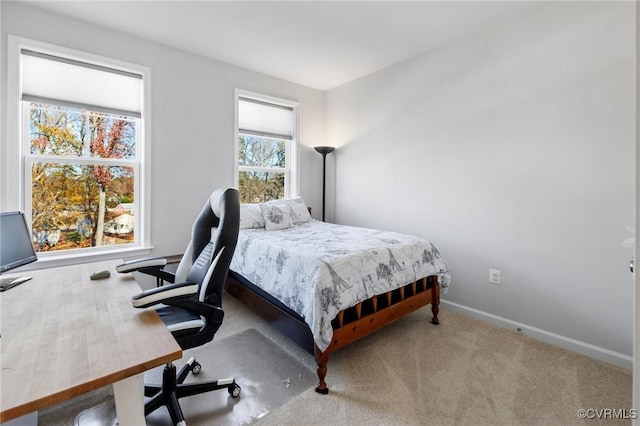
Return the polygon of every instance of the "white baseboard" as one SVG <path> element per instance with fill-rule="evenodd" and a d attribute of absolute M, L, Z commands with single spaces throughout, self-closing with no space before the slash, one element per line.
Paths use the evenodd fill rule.
<path fill-rule="evenodd" d="M 455 312 L 481 320 L 501 327 L 510 330 L 515 330 L 519 328 L 523 334 L 546 343 L 576 352 L 629 370 L 633 370 L 633 357 L 590 344 L 514 321 L 495 315 L 442 299 L 440 306 Z"/>

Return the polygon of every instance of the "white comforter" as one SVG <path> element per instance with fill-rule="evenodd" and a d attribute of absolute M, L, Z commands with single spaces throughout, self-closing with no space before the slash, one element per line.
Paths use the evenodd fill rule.
<path fill-rule="evenodd" d="M 242 229 L 231 265 L 231 270 L 235 271 L 276 298 L 303 317 L 312 330 L 315 342 L 322 351 L 327 348 L 332 338 L 331 320 L 341 311 L 371 297 L 405 285 L 425 276 L 438 275 L 442 293 L 447 291 L 450 281 L 447 264 L 438 251 L 429 241 L 413 236 L 391 232 L 339 225 L 312 220 L 283 230 L 267 231 L 263 229 Z"/>

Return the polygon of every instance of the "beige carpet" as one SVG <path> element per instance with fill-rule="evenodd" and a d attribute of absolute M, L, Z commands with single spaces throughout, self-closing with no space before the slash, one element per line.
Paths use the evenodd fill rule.
<path fill-rule="evenodd" d="M 631 372 L 443 309 L 440 314 L 441 324 L 435 327 L 429 323 L 430 309 L 423 309 L 332 355 L 329 361 L 327 379 L 331 394 L 322 396 L 309 389 L 254 422 L 260 425 L 345 425 L 364 424 L 387 425 L 521 425 L 630 424 L 630 420 L 580 420 L 577 415 L 578 409 L 631 409 Z M 314 358 L 305 352 L 251 313 L 229 295 L 225 299 L 225 321 L 216 339 L 254 327 L 307 367 L 315 370 Z M 40 425 L 70 425 L 69 420 L 109 390 L 102 390 L 40 413 Z M 189 426 L 217 424 L 199 416 L 197 422 L 189 422 L 189 413 L 185 411 Z"/>

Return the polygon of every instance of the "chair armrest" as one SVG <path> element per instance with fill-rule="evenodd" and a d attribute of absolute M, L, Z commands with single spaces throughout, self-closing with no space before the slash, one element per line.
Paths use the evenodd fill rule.
<path fill-rule="evenodd" d="M 132 305 L 137 308 L 144 308 L 158 304 L 170 304 L 177 299 L 187 298 L 191 298 L 199 292 L 199 284 L 188 282 L 183 282 L 150 289 L 144 291 L 132 297 Z"/>
<path fill-rule="evenodd" d="M 150 257 L 146 258 L 137 259 L 125 262 L 116 266 L 116 271 L 122 273 L 126 273 L 136 271 L 143 268 L 156 267 L 161 267 L 167 265 L 167 259 L 163 257 Z"/>
<path fill-rule="evenodd" d="M 207 323 L 216 324 L 221 325 L 224 317 L 224 312 L 222 308 L 205 302 L 201 302 L 193 297 L 182 297 L 178 298 L 174 298 L 165 302 L 166 305 L 178 307 L 190 311 L 207 318 Z"/>

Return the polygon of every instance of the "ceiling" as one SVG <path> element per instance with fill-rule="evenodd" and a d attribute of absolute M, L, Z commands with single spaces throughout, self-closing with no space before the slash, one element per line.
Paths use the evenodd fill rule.
<path fill-rule="evenodd" d="M 125 33 L 317 89 L 327 90 L 456 40 L 487 29 L 498 23 L 539 6 L 540 2 L 518 1 L 447 1 L 23 1 L 34 6 L 86 21 Z"/>

